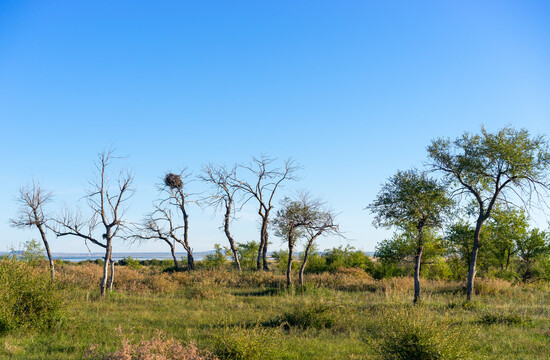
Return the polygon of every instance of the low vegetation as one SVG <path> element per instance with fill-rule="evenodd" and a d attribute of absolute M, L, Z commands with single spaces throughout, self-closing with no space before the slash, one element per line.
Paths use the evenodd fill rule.
<path fill-rule="evenodd" d="M 217 266 L 197 261 L 195 271 L 174 271 L 169 262 L 125 260 L 117 264 L 114 290 L 103 299 L 96 287 L 102 277 L 103 265 L 92 261 L 79 263 L 57 262 L 56 282 L 52 284 L 48 273 L 46 260 L 26 260 L 4 259 L 0 265 L 3 331 L 0 336 L 0 358 L 25 359 L 358 359 L 542 359 L 549 351 L 550 308 L 548 283 L 538 281 L 526 284 L 499 279 L 481 279 L 476 284 L 479 295 L 474 302 L 464 302 L 464 282 L 421 279 L 424 296 L 423 302 L 413 307 L 411 303 L 414 285 L 412 276 L 375 279 L 372 275 L 381 264 L 372 260 L 363 267 L 345 267 L 347 257 L 357 260 L 358 256 L 352 248 L 338 248 L 316 256 L 344 257 L 336 262 L 343 266 L 322 272 L 317 268 L 306 277 L 304 286 L 287 287 L 284 270 L 261 272 L 249 270 L 237 271 L 229 261 Z"/>

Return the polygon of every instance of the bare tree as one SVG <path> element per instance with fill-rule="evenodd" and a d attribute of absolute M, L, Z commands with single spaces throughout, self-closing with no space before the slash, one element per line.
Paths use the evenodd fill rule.
<path fill-rule="evenodd" d="M 274 205 L 272 205 L 275 193 L 284 180 L 297 180 L 296 172 L 299 168 L 293 160 L 287 159 L 284 163 L 284 168 L 269 169 L 275 160 L 263 155 L 259 157 L 254 157 L 248 165 L 240 165 L 240 167 L 249 171 L 254 177 L 254 182 L 248 182 L 235 177 L 231 179 L 235 186 L 248 195 L 247 201 L 253 198 L 257 200 L 258 204 L 258 213 L 261 219 L 260 238 L 260 243 L 257 260 L 257 270 L 269 270 L 267 259 L 268 233 L 269 217 Z"/>
<path fill-rule="evenodd" d="M 179 269 L 179 265 L 176 254 L 176 242 L 181 244 L 185 249 L 186 245 L 177 235 L 177 231 L 183 227 L 179 226 L 174 226 L 173 219 L 173 215 L 169 209 L 155 205 L 155 209 L 152 213 L 148 214 L 143 224 L 139 229 L 139 233 L 131 235 L 131 238 L 141 241 L 154 239 L 164 241 L 170 248 L 171 253 L 174 263 L 175 270 Z"/>
<path fill-rule="evenodd" d="M 312 199 L 309 193 L 303 192 L 294 200 L 286 198 L 282 201 L 282 208 L 277 211 L 277 215 L 273 222 L 276 231 L 276 235 L 284 239 L 288 244 L 288 259 L 286 275 L 287 277 L 287 286 L 290 286 L 292 282 L 291 275 L 293 255 L 293 251 L 296 244 L 299 239 L 305 237 L 307 240 L 303 261 L 300 268 L 299 277 L 300 285 L 303 285 L 303 274 L 308 261 L 309 253 L 315 241 L 319 236 L 331 234 L 340 235 L 338 226 L 334 222 L 334 215 L 332 211 L 325 209 L 324 203 L 316 199 Z"/>
<path fill-rule="evenodd" d="M 299 282 L 302 287 L 304 284 L 304 272 L 306 267 L 310 252 L 315 242 L 315 240 L 321 236 L 327 236 L 331 235 L 341 237 L 343 237 L 339 229 L 339 225 L 335 223 L 335 215 L 333 211 L 329 209 L 320 209 L 315 222 L 306 228 L 306 237 L 307 243 L 304 251 L 303 260 L 299 272 Z"/>
<path fill-rule="evenodd" d="M 240 189 L 233 185 L 231 179 L 236 178 L 236 165 L 229 171 L 225 166 L 215 167 L 210 164 L 203 167 L 203 173 L 199 178 L 203 181 L 212 184 L 214 188 L 213 192 L 206 200 L 207 203 L 215 208 L 215 210 L 224 210 L 223 228 L 231 249 L 237 269 L 241 272 L 241 266 L 239 260 L 238 252 L 233 238 L 230 232 L 229 227 L 231 221 L 234 217 L 235 205 L 234 207 L 236 193 Z"/>
<path fill-rule="evenodd" d="M 160 192 L 164 193 L 164 197 L 159 201 L 159 205 L 156 206 L 157 210 L 167 222 L 169 226 L 169 234 L 171 238 L 182 245 L 187 253 L 188 267 L 189 271 L 194 269 L 194 256 L 188 240 L 189 228 L 189 223 L 187 210 L 186 206 L 190 203 L 189 198 L 190 194 L 185 192 L 184 188 L 187 183 L 185 180 L 191 175 L 184 168 L 178 175 L 170 172 L 165 175 L 164 182 Z M 176 208 L 183 219 L 183 226 L 176 226 L 176 216 L 168 208 Z M 178 231 L 183 228 L 183 238 L 177 235 Z"/>
<path fill-rule="evenodd" d="M 53 195 L 49 192 L 44 192 L 41 188 L 38 182 L 33 181 L 32 186 L 28 186 L 20 188 L 20 193 L 17 200 L 20 205 L 20 208 L 16 218 L 10 219 L 10 222 L 13 227 L 20 228 L 27 228 L 36 227 L 39 231 L 42 240 L 48 257 L 52 283 L 55 278 L 55 269 L 54 262 L 46 235 L 46 231 L 48 228 L 48 219 L 44 213 L 44 205 L 51 201 Z"/>
<path fill-rule="evenodd" d="M 89 241 L 105 250 L 103 276 L 100 285 L 101 296 L 105 296 L 107 285 L 111 290 L 114 279 L 114 264 L 112 258 L 112 242 L 115 237 L 120 237 L 127 228 L 128 224 L 122 220 L 125 216 L 124 203 L 135 193 L 131 186 L 133 178 L 129 172 L 124 170 L 119 173 L 116 189 L 112 191 L 107 170 L 113 159 L 117 159 L 113 155 L 113 150 L 104 151 L 98 155 L 98 160 L 95 165 L 97 178 L 90 182 L 91 187 L 86 196 L 92 215 L 85 221 L 79 213 L 73 213 L 66 211 L 59 218 L 55 220 L 57 236 L 74 236 L 84 239 L 85 243 Z M 101 237 L 97 236 L 98 227 L 101 228 Z M 108 279 L 110 266 L 110 278 Z"/>

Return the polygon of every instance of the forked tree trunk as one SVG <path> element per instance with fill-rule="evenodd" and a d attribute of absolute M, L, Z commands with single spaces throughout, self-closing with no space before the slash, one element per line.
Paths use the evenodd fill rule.
<path fill-rule="evenodd" d="M 474 283 L 476 271 L 476 266 L 478 254 L 480 243 L 479 244 L 480 238 L 480 234 L 483 221 L 482 219 L 478 219 L 474 235 L 474 239 L 472 251 L 470 259 L 469 270 L 467 284 L 467 301 L 471 301 L 472 296 L 475 294 Z"/>

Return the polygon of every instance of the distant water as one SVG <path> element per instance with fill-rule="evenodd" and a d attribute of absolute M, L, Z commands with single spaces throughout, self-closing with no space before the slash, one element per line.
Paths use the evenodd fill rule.
<path fill-rule="evenodd" d="M 152 252 L 147 253 L 143 252 L 129 252 L 125 253 L 113 253 L 112 257 L 114 261 L 122 260 L 122 259 L 130 257 L 136 260 L 149 260 L 153 259 L 162 260 L 167 259 L 172 261 L 172 257 L 170 253 Z M 88 253 L 52 253 L 54 260 L 64 260 L 73 262 L 77 262 L 89 260 L 104 259 L 104 253 L 98 252 L 92 252 Z M 200 252 L 194 253 L 195 260 L 203 260 L 206 255 L 215 252 L 213 251 L 209 251 L 205 252 Z M 176 253 L 177 259 L 187 258 L 187 253 Z M 7 255 L 10 253 L 0 252 L 0 256 Z"/>
<path fill-rule="evenodd" d="M 151 259 L 163 260 L 167 259 L 172 261 L 172 257 L 170 253 L 160 252 L 125 252 L 121 253 L 113 253 L 112 257 L 114 261 L 122 260 L 122 259 L 130 257 L 135 260 L 153 260 Z M 86 253 L 52 253 L 54 260 L 64 260 L 73 262 L 77 262 L 89 260 L 104 259 L 104 253 L 98 252 L 88 252 Z M 208 254 L 212 254 L 216 251 L 213 250 L 194 253 L 194 258 L 199 261 L 204 259 Z M 185 253 L 176 253 L 177 259 L 187 259 L 187 254 Z M 4 252 L 0 252 L 0 256 L 8 255 L 10 253 Z M 365 252 L 368 256 L 373 256 L 374 252 Z M 301 255 L 296 252 L 295 257 L 297 258 Z M 271 253 L 267 255 L 271 258 Z"/>

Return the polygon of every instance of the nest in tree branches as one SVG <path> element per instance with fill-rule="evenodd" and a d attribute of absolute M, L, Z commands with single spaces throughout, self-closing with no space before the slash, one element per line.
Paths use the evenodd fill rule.
<path fill-rule="evenodd" d="M 171 173 L 167 173 L 164 179 L 164 184 L 172 189 L 181 189 L 183 186 L 183 182 L 181 177 L 182 176 Z"/>

